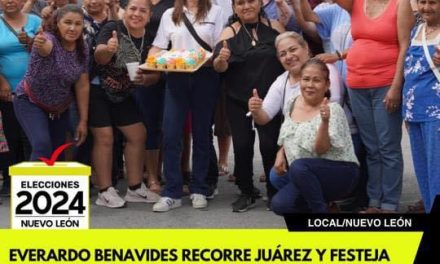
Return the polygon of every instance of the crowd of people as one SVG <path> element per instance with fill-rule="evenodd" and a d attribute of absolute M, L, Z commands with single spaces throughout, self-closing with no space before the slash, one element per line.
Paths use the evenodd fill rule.
<path fill-rule="evenodd" d="M 92 165 L 94 186 L 99 190 L 96 205 L 112 208 L 124 207 L 127 202 L 153 203 L 153 212 L 165 212 L 182 206 L 182 198 L 189 194 L 194 209 L 205 208 L 218 192 L 217 183 L 219 175 L 227 175 L 238 187 L 241 196 L 232 203 L 232 212 L 244 212 L 255 206 L 255 200 L 261 197 L 261 192 L 254 184 L 254 146 L 257 132 L 264 171 L 261 181 L 266 181 L 267 208 L 277 214 L 309 212 L 318 213 L 335 212 L 334 201 L 347 200 L 347 210 L 363 213 L 397 213 L 402 190 L 403 164 L 401 145 L 403 120 L 409 134 L 415 171 L 425 212 L 430 212 L 436 195 L 440 194 L 440 132 L 440 0 L 331 0 L 322 2 L 299 0 L 86 0 L 79 3 L 69 0 L 0 0 L 0 170 L 4 176 L 0 195 L 7 196 L 10 192 L 9 165 L 49 156 L 53 150 L 67 141 L 73 141 L 77 147 L 63 158 Z M 213 57 L 194 73 L 146 71 L 138 69 L 133 78 L 128 76 L 127 63 L 145 63 L 146 58 L 165 50 L 196 50 L 202 48 Z M 129 185 L 123 198 L 119 193 L 116 182 L 125 173 Z M 231 138 L 234 152 L 234 168 L 230 173 L 227 159 Z M 217 136 L 219 153 L 214 149 L 213 135 Z"/>

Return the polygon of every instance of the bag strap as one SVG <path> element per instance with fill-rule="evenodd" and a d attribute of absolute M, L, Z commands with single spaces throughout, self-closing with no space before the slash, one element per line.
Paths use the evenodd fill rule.
<path fill-rule="evenodd" d="M 440 82 L 440 74 L 439 69 L 435 66 L 433 62 L 427 46 L 426 33 L 425 34 L 426 30 L 425 31 L 426 24 L 423 24 L 422 29 L 422 40 L 423 48 L 425 55 L 427 61 L 430 66 L 431 69 L 439 82 Z"/>
<path fill-rule="evenodd" d="M 18 34 L 6 20 L 3 16 L 0 16 L 1 19 L 6 26 L 14 35 L 18 37 Z"/>
<path fill-rule="evenodd" d="M 206 50 L 210 52 L 212 52 L 212 48 L 203 40 L 200 37 L 195 30 L 193 26 L 187 17 L 185 13 L 183 13 L 183 19 L 184 23 L 189 31 L 193 37 L 198 43 L 198 44 Z"/>

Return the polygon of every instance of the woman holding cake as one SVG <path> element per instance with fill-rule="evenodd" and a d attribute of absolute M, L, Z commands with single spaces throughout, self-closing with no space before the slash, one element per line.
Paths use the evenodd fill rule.
<path fill-rule="evenodd" d="M 256 89 L 261 98 L 265 97 L 270 86 L 284 70 L 277 58 L 276 50 L 274 45 L 275 37 L 285 30 L 279 22 L 265 18 L 262 11 L 262 2 L 258 0 L 233 0 L 233 5 L 235 21 L 223 31 L 221 39 L 224 40 L 217 45 L 214 67 L 218 72 L 224 72 L 227 91 L 227 113 L 231 127 L 235 160 L 235 168 L 234 173 L 237 184 L 242 193 L 240 197 L 232 206 L 234 212 L 244 212 L 255 205 L 256 192 L 253 183 L 253 153 L 255 137 L 252 118 L 247 116 L 248 108 L 248 101 L 252 94 L 253 89 Z M 274 163 L 277 150 L 277 139 L 282 117 L 278 114 L 264 126 L 256 126 L 259 134 L 260 146 L 260 151 L 262 155 L 265 174 L 269 176 L 269 172 Z M 266 186 L 269 199 L 273 196 L 275 191 L 270 182 L 266 181 Z"/>
<path fill-rule="evenodd" d="M 92 153 L 92 158 L 96 174 L 97 184 L 100 190 L 95 204 L 112 208 L 124 207 L 126 201 L 131 202 L 142 202 L 151 203 L 157 201 L 158 195 L 148 190 L 142 182 L 143 168 L 144 147 L 146 136 L 146 131 L 140 114 L 135 104 L 132 93 L 133 89 L 144 89 L 158 80 L 159 75 L 155 73 L 141 75 L 139 70 L 133 80 L 129 80 L 126 63 L 145 61 L 152 39 L 146 33 L 145 27 L 149 21 L 151 4 L 149 0 L 129 0 L 122 20 L 108 22 L 100 31 L 94 56 L 97 64 L 102 65 L 99 74 L 101 86 L 91 87 L 90 100 L 89 122 L 94 138 L 94 145 Z M 123 200 L 112 186 L 111 177 L 113 134 L 113 127 L 119 129 L 127 139 L 124 151 L 126 168 L 128 180 L 128 188 L 126 196 Z"/>
<path fill-rule="evenodd" d="M 207 206 L 206 196 L 211 194 L 206 179 L 208 171 L 210 142 L 209 133 L 213 113 L 218 94 L 219 75 L 211 68 L 206 65 L 193 73 L 169 73 L 167 79 L 163 125 L 163 151 L 164 175 L 167 181 L 162 193 L 162 197 L 153 207 L 153 211 L 164 212 L 181 206 L 183 179 L 182 172 L 180 168 L 180 158 L 182 150 L 181 142 L 185 117 L 188 111 L 192 111 L 193 154 L 192 161 L 193 161 L 191 182 L 189 186 L 193 208 L 203 208 Z M 167 49 L 170 43 L 173 50 L 198 50 L 203 46 L 214 47 L 218 40 L 224 25 L 222 12 L 220 7 L 211 4 L 211 0 L 176 0 L 173 8 L 169 9 L 163 14 L 155 40 L 149 54 L 153 55 Z M 189 31 L 183 20 L 187 19 L 204 44 L 200 44 Z M 182 67 L 182 61 L 176 58 L 176 67 Z M 162 61 L 159 67 L 164 67 Z"/>

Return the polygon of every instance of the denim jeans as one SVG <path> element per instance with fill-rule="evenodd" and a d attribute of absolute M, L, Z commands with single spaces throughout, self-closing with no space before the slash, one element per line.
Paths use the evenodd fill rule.
<path fill-rule="evenodd" d="M 142 115 L 143 122 L 147 130 L 146 150 L 155 150 L 160 149 L 160 147 L 162 136 L 162 123 L 164 103 L 165 86 L 165 82 L 162 78 L 158 83 L 152 86 L 146 87 L 138 87 L 134 92 L 134 97 L 139 110 Z"/>
<path fill-rule="evenodd" d="M 9 151 L 4 153 L 0 153 L 0 169 L 3 173 L 4 180 L 4 184 L 9 184 L 10 180 L 9 171 L 9 167 L 17 163 L 28 160 L 30 155 L 31 149 L 28 139 L 25 134 L 17 119 L 12 102 L 8 102 L 0 101 L 0 110 L 2 113 L 3 127 L 5 136 L 8 143 Z"/>
<path fill-rule="evenodd" d="M 344 198 L 350 194 L 356 186 L 359 178 L 359 168 L 357 164 L 350 162 L 339 161 L 317 158 L 296 159 L 289 167 L 288 173 L 284 176 L 275 176 L 287 182 L 275 195 L 272 199 L 271 208 L 275 213 L 281 215 L 289 213 L 301 213 L 309 210 L 313 213 L 328 213 L 328 202 Z"/>
<path fill-rule="evenodd" d="M 388 210 L 397 210 L 402 190 L 403 162 L 401 146 L 402 124 L 400 110 L 390 113 L 386 110 L 383 101 L 390 87 L 379 87 L 381 88 L 361 89 L 348 89 L 352 106 L 353 113 L 356 119 L 363 144 L 364 143 L 367 153 L 368 178 L 367 191 L 369 198 L 369 207 L 377 207 Z"/>
<path fill-rule="evenodd" d="M 430 213 L 436 195 L 440 195 L 440 166 L 439 168 L 440 160 L 440 121 L 432 121 L 430 122 L 408 122 L 409 135 L 415 172 L 417 179 L 420 191 L 424 204 L 426 212 Z"/>
<path fill-rule="evenodd" d="M 357 201 L 355 202 L 363 203 L 364 197 L 366 195 L 366 191 L 367 169 L 365 164 L 365 150 L 358 133 L 352 135 L 352 140 L 356 156 L 360 164 L 359 181 L 357 186 L 354 191 L 354 195 Z M 290 181 L 288 177 L 284 177 L 287 173 L 280 175 L 277 174 L 274 168 L 272 168 L 269 175 L 270 181 L 275 188 L 279 190 L 283 187 Z"/>
<path fill-rule="evenodd" d="M 192 175 L 189 187 L 191 193 L 196 193 L 205 195 L 209 195 L 210 191 L 206 179 L 208 173 L 210 146 L 209 133 L 212 122 L 212 118 L 219 91 L 219 75 L 211 68 L 207 68 L 203 67 L 196 72 L 191 74 L 181 73 L 172 73 L 168 74 L 165 95 L 165 103 L 163 125 L 163 152 L 164 176 L 166 179 L 166 184 L 161 196 L 171 197 L 178 200 L 182 195 L 183 178 L 180 166 L 180 160 L 182 149 L 182 141 L 183 129 L 186 113 L 192 111 L 192 131 L 193 141 L 192 164 Z"/>
<path fill-rule="evenodd" d="M 32 161 L 37 161 L 39 157 L 43 157 L 50 158 L 53 150 L 64 143 L 65 143 L 65 138 L 69 125 L 69 110 L 64 111 L 60 116 L 54 119 L 50 119 L 48 113 L 33 103 L 25 96 L 18 96 L 20 97 L 15 97 L 13 103 L 15 112 L 18 120 L 29 140 L 32 148 L 30 159 Z M 62 160 L 62 155 L 58 158 Z"/>
<path fill-rule="evenodd" d="M 282 175 L 278 175 L 274 168 L 274 166 L 270 171 L 269 177 L 272 185 L 276 190 L 279 190 L 289 183 L 289 178 L 286 173 Z"/>

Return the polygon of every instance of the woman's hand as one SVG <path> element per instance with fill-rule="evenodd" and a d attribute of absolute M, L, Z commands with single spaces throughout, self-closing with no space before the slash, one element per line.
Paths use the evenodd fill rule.
<path fill-rule="evenodd" d="M 134 77 L 133 83 L 137 85 L 144 85 L 145 83 L 145 74 L 143 74 L 143 73 L 139 68 L 136 72 L 135 79 Z"/>
<path fill-rule="evenodd" d="M 45 20 L 48 20 L 52 16 L 55 9 L 56 9 L 55 5 L 55 1 L 52 1 L 49 5 L 49 6 L 44 7 L 41 12 L 41 18 Z"/>
<path fill-rule="evenodd" d="M 20 31 L 20 32 L 17 33 L 17 37 L 20 43 L 26 46 L 31 42 L 31 38 L 29 37 L 25 31 L 24 27 L 22 27 Z"/>
<path fill-rule="evenodd" d="M 227 62 L 229 59 L 231 55 L 231 52 L 228 47 L 227 42 L 226 40 L 223 40 L 223 46 L 220 51 L 218 56 L 217 57 L 220 61 L 225 62 Z"/>
<path fill-rule="evenodd" d="M 160 77 L 160 73 L 158 72 L 144 71 L 140 69 L 138 69 L 136 73 L 135 80 L 134 78 L 133 83 L 137 85 L 150 86 L 155 84 L 159 81 Z"/>
<path fill-rule="evenodd" d="M 330 118 L 330 109 L 328 105 L 328 99 L 329 98 L 325 97 L 322 102 L 320 106 L 320 113 L 322 122 L 328 123 Z"/>
<path fill-rule="evenodd" d="M 115 54 L 117 52 L 119 45 L 117 36 L 117 32 L 115 31 L 112 32 L 112 37 L 108 40 L 107 45 L 107 51 L 112 54 Z"/>
<path fill-rule="evenodd" d="M 394 112 L 399 109 L 399 108 L 401 101 L 401 89 L 395 85 L 391 85 L 383 101 L 385 105 L 386 110 L 391 113 Z"/>
<path fill-rule="evenodd" d="M 4 77 L 0 76 L 0 101 L 5 101 L 9 102 L 12 101 L 12 95 L 11 88 L 9 84 Z"/>
<path fill-rule="evenodd" d="M 284 148 L 279 148 L 281 149 L 277 152 L 274 168 L 278 176 L 282 176 L 286 174 L 287 172 L 287 162 L 285 158 Z"/>
<path fill-rule="evenodd" d="M 253 114 L 257 113 L 258 111 L 262 109 L 263 100 L 259 97 L 257 90 L 258 89 L 253 89 L 253 96 L 249 99 L 248 104 L 249 111 Z"/>
<path fill-rule="evenodd" d="M 81 144 L 85 142 L 87 135 L 88 131 L 87 130 L 87 123 L 84 121 L 80 121 L 77 126 L 75 134 L 75 138 L 76 146 L 80 146 Z"/>
<path fill-rule="evenodd" d="M 322 53 L 317 55 L 314 57 L 324 62 L 325 63 L 334 63 L 340 59 L 338 55 L 333 53 Z"/>
<path fill-rule="evenodd" d="M 39 50 L 45 45 L 47 41 L 47 37 L 45 36 L 41 27 L 40 28 L 37 34 L 34 39 L 33 44 L 34 47 L 38 50 Z"/>

